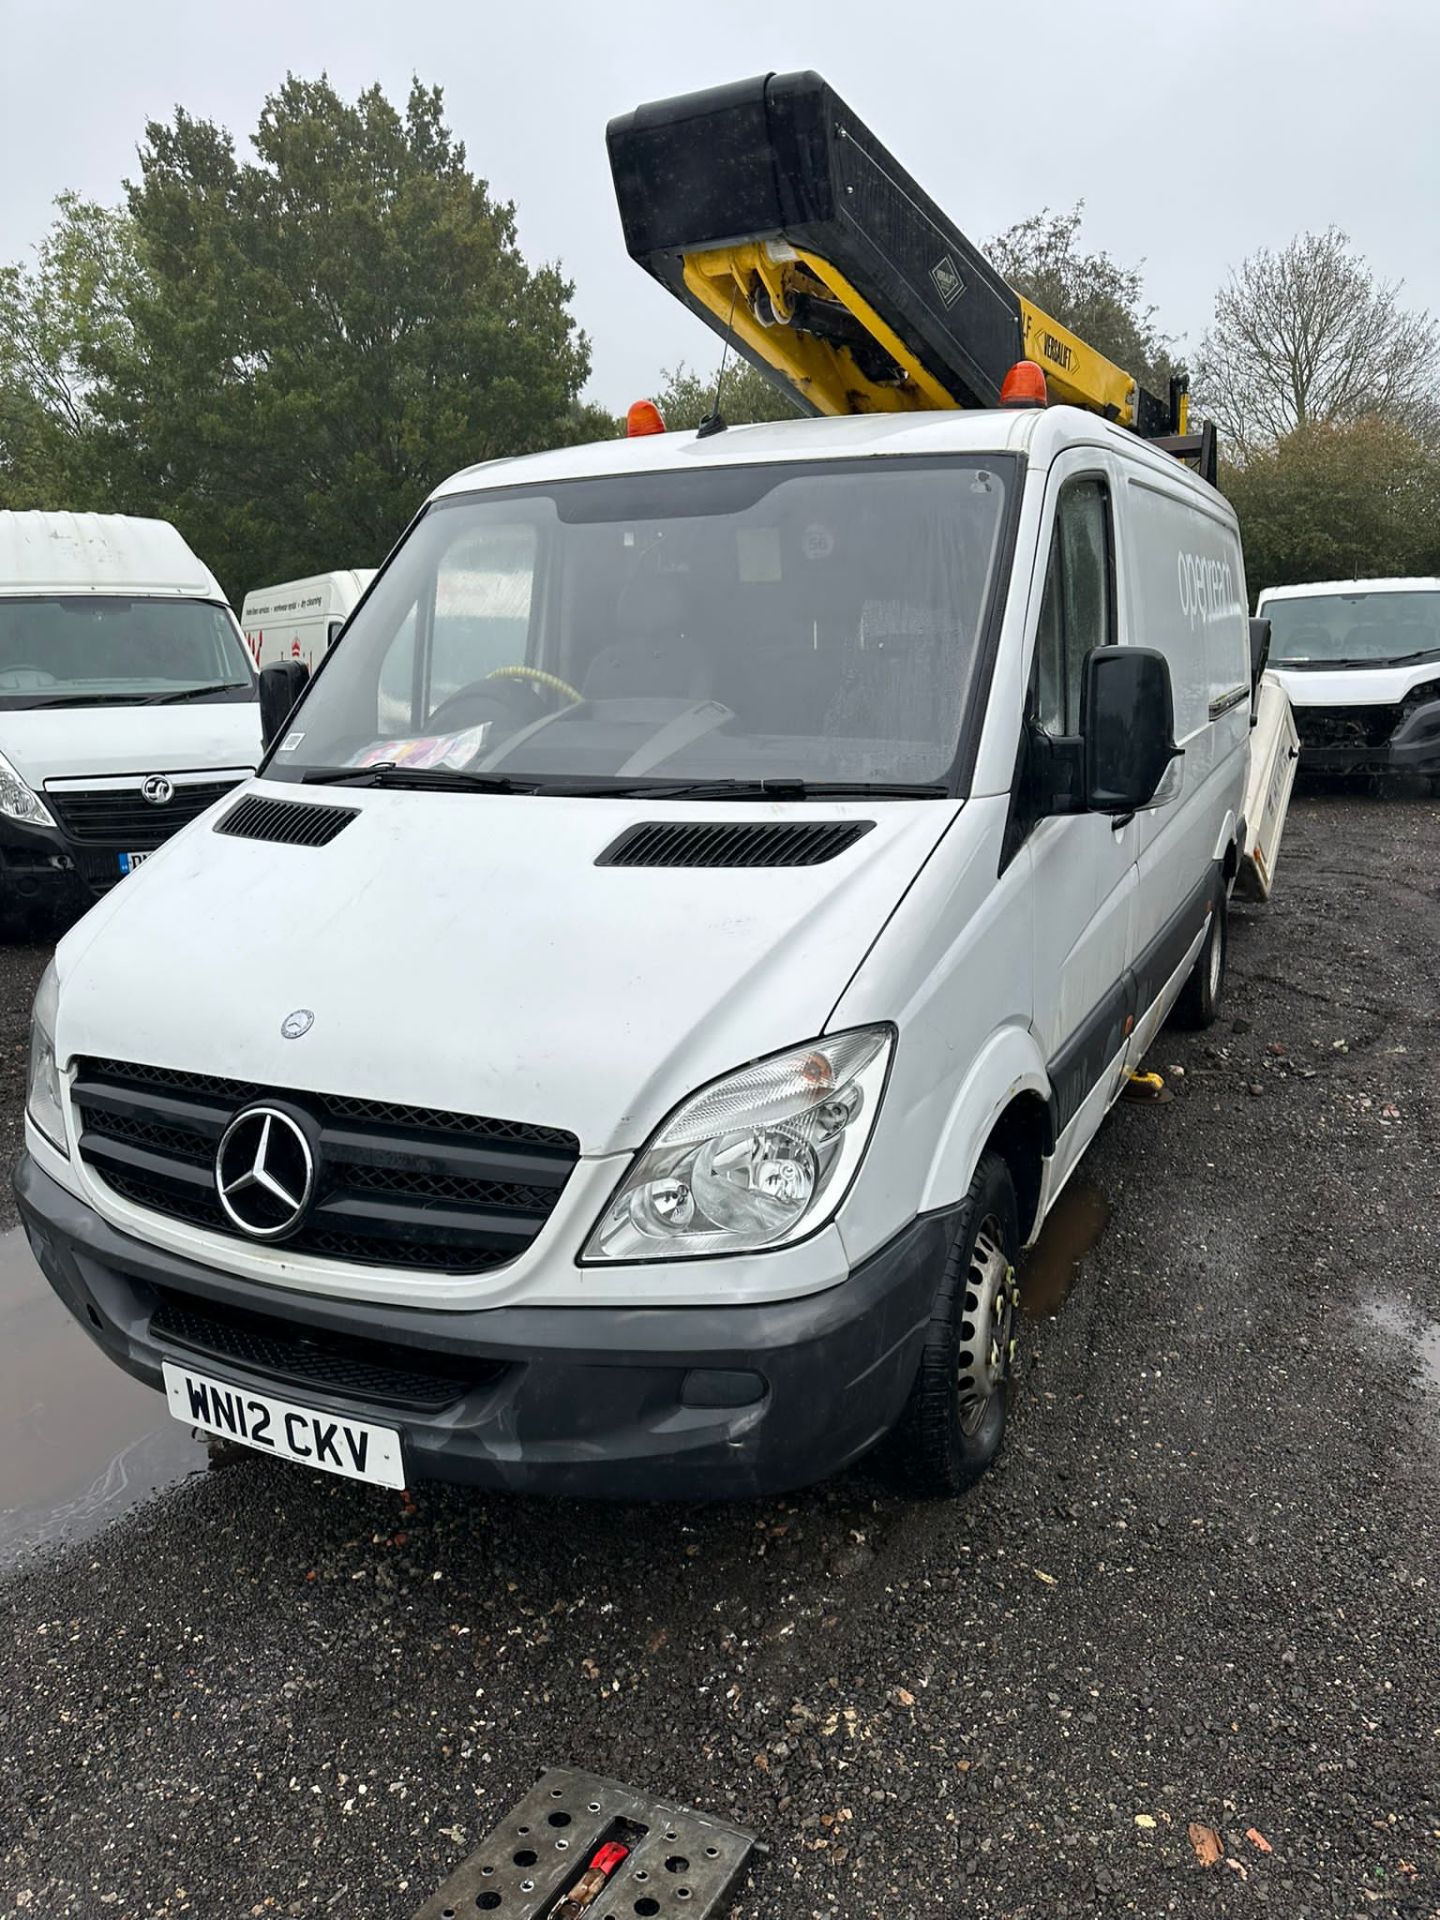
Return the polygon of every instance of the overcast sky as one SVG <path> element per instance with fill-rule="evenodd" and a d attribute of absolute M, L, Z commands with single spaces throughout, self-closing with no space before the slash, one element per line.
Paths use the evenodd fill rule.
<path fill-rule="evenodd" d="M 948 0 L 779 7 L 774 0 L 671 0 L 218 0 L 0 0 L 0 261 L 22 258 L 47 227 L 53 196 L 68 188 L 115 202 L 148 117 L 167 118 L 176 104 L 246 136 L 285 70 L 329 77 L 347 95 L 376 79 L 401 103 L 412 73 L 444 88 L 447 114 L 476 171 L 517 207 L 521 245 L 530 260 L 559 260 L 576 284 L 575 309 L 593 344 L 592 396 L 617 409 L 651 388 L 662 365 L 714 363 L 712 336 L 626 258 L 603 145 L 606 119 L 643 101 L 769 70 L 817 67 L 968 235 L 979 240 L 1038 208 L 1086 201 L 1085 240 L 1127 263 L 1145 261 L 1147 289 L 1165 328 L 1193 352 L 1227 268 L 1255 248 L 1334 223 L 1345 229 L 1383 277 L 1405 280 L 1408 303 L 1440 311 L 1440 0 L 1075 0 L 1062 10 Z"/>

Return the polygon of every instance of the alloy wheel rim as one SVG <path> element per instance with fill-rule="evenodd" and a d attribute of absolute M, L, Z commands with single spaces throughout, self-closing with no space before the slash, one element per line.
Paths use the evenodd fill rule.
<path fill-rule="evenodd" d="M 1003 1391 L 1015 1345 L 1014 1323 L 1020 1294 L 1014 1268 L 1005 1255 L 999 1221 L 989 1215 L 976 1234 L 964 1280 L 964 1302 L 957 1359 L 959 1424 L 968 1438 L 979 1429 L 996 1394 Z"/>

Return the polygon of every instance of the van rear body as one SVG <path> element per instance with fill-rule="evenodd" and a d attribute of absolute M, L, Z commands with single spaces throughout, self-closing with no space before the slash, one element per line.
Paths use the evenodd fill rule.
<path fill-rule="evenodd" d="M 256 667 L 284 660 L 301 661 L 312 672 L 339 635 L 375 575 L 375 569 L 341 569 L 246 593 L 240 621 Z"/>
<path fill-rule="evenodd" d="M 1406 772 L 1440 779 L 1440 578 L 1333 581 L 1272 589 L 1261 595 L 1256 612 L 1272 622 L 1270 666 L 1290 697 L 1300 736 L 1302 768 L 1316 773 L 1376 776 Z"/>
<path fill-rule="evenodd" d="M 167 1392 L 178 1414 L 330 1470 L 581 1494 L 730 1496 L 794 1486 L 836 1471 L 898 1428 L 919 1485 L 952 1489 L 981 1469 L 998 1445 L 1015 1325 L 1015 1264 L 1168 1013 L 1211 1019 L 1224 978 L 1226 888 L 1239 862 L 1251 703 L 1244 567 L 1230 507 L 1178 462 L 1091 415 L 1060 408 L 808 421 L 601 444 L 467 471 L 441 487 L 388 563 L 241 798 L 180 836 L 62 946 L 38 1001 L 27 1152 L 16 1181 L 33 1248 L 59 1294 L 116 1361 Z"/>
<path fill-rule="evenodd" d="M 171 835 L 252 774 L 260 752 L 256 683 L 237 624 L 215 578 L 166 522 L 118 515 L 0 512 L 0 911 L 11 917 L 26 906 L 81 911 L 144 861 Z"/>

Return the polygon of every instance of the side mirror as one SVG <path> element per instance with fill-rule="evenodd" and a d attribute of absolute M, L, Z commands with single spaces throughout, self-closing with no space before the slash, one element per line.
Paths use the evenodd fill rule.
<path fill-rule="evenodd" d="M 309 668 L 303 661 L 287 660 L 267 664 L 258 675 L 262 746 L 268 750 L 279 736 L 309 678 Z"/>
<path fill-rule="evenodd" d="M 1248 622 L 1252 697 L 1267 666 L 1271 640 L 1271 621 L 1266 617 L 1250 618 Z"/>
<path fill-rule="evenodd" d="M 1158 651 L 1128 646 L 1109 646 L 1091 650 L 1083 664 L 1081 716 L 1084 803 L 1087 810 L 1118 815 L 1142 810 L 1153 803 L 1167 767 L 1180 754 L 1173 737 L 1173 699 L 1168 663 Z"/>

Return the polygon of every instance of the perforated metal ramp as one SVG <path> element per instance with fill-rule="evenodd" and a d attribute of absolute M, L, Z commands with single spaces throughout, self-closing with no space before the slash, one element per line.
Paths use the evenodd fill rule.
<path fill-rule="evenodd" d="M 718 1914 L 756 1844 L 754 1836 L 692 1809 L 647 1797 L 615 1782 L 572 1769 L 550 1770 L 414 1916 L 412 1920 L 470 1920 L 478 1914 L 494 1914 L 497 1920 L 545 1920 L 578 1910 L 566 1906 L 566 1897 L 606 1845 L 627 1848 L 624 1859 L 582 1911 L 585 1920 L 694 1920 Z"/>

